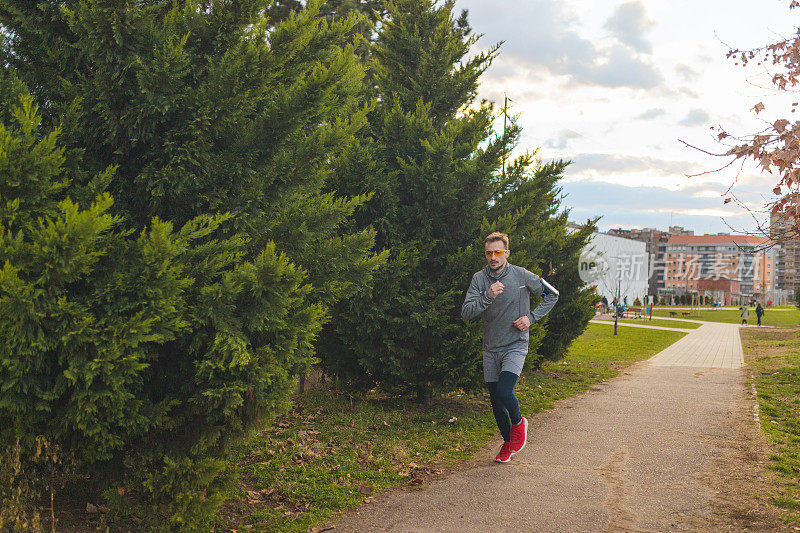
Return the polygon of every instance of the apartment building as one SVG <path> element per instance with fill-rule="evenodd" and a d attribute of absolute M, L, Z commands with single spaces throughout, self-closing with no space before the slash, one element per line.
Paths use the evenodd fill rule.
<path fill-rule="evenodd" d="M 770 237 L 781 244 L 781 248 L 778 258 L 778 269 L 779 275 L 777 281 L 777 287 L 793 295 L 795 290 L 800 284 L 800 236 L 794 227 L 800 220 L 800 208 L 797 196 L 795 196 L 795 201 L 787 206 L 783 210 L 771 213 L 770 222 Z"/>
<path fill-rule="evenodd" d="M 702 296 L 714 287 L 717 291 L 724 284 L 729 294 L 725 297 L 726 303 L 734 300 L 771 299 L 776 289 L 778 258 L 780 247 L 767 237 L 743 235 L 719 234 L 715 235 L 672 235 L 665 245 L 664 292 L 675 294 L 696 292 Z M 725 282 L 713 282 L 724 278 Z"/>
<path fill-rule="evenodd" d="M 648 295 L 658 295 L 659 289 L 665 287 L 665 261 L 666 245 L 671 235 L 684 236 L 691 236 L 695 233 L 691 230 L 687 230 L 680 226 L 670 226 L 668 231 L 659 230 L 655 228 L 629 229 L 620 228 L 609 230 L 607 234 L 611 235 L 645 242 L 650 263 L 649 268 Z"/>

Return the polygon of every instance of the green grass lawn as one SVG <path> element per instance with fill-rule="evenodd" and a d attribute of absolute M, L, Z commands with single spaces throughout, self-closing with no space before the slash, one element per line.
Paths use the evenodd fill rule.
<path fill-rule="evenodd" d="M 784 510 L 783 519 L 792 524 L 800 524 L 800 330 L 755 330 L 750 329 L 741 331 L 745 357 L 750 369 L 752 382 L 757 391 L 760 414 L 761 428 L 767 438 L 772 450 L 768 467 L 777 472 L 779 481 L 771 497 L 774 504 Z"/>
<path fill-rule="evenodd" d="M 447 468 L 472 456 L 490 441 L 497 432 L 485 392 L 455 394 L 439 399 L 433 407 L 422 407 L 408 400 L 390 400 L 374 395 L 366 399 L 354 399 L 345 394 L 328 391 L 310 391 L 300 396 L 292 412 L 261 433 L 247 449 L 241 451 L 236 470 L 240 477 L 240 484 L 219 514 L 217 525 L 222 530 L 257 531 L 305 531 L 323 522 L 339 510 L 359 505 L 381 491 L 401 484 L 418 485 Z M 628 328 L 623 335 L 613 336 L 613 328 L 600 324 L 590 324 L 586 332 L 574 343 L 564 361 L 545 363 L 539 370 L 525 372 L 515 390 L 525 415 L 551 408 L 556 400 L 571 396 L 617 374 L 632 363 L 648 358 L 685 335 L 681 332 Z"/>
<path fill-rule="evenodd" d="M 681 318 L 694 319 L 706 321 L 732 323 L 738 324 L 741 323 L 740 312 L 734 309 L 709 309 L 705 308 L 698 311 L 692 311 L 690 315 L 685 317 L 681 316 L 681 310 L 675 310 L 678 314 L 677 318 Z M 795 308 L 786 310 L 778 310 L 768 309 L 762 319 L 762 325 L 766 325 L 780 327 L 793 327 L 800 324 L 800 309 Z M 669 317 L 669 308 L 656 308 L 653 312 L 655 317 Z M 756 324 L 757 320 L 754 308 L 750 307 L 749 324 Z"/>
<path fill-rule="evenodd" d="M 656 318 L 649 320 L 643 318 L 641 319 L 620 319 L 619 323 L 628 323 L 672 328 L 693 329 L 699 328 L 702 324 L 696 322 L 669 320 L 660 320 Z M 611 319 L 604 318 L 602 320 L 611 321 L 613 324 L 613 318 Z"/>

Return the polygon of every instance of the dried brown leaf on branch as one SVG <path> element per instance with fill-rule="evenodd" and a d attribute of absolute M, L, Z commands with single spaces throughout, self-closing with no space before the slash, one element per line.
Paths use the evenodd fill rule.
<path fill-rule="evenodd" d="M 728 148 L 725 155 L 731 158 L 731 162 L 721 168 L 726 168 L 736 161 L 751 161 L 776 178 L 770 191 L 777 197 L 764 206 L 768 212 L 786 212 L 798 210 L 800 170 L 800 123 L 779 116 L 766 123 L 766 129 L 747 135 L 739 135 L 724 128 L 718 128 L 717 140 L 721 143 L 730 136 L 741 143 Z M 800 82 L 800 28 L 796 28 L 795 36 L 749 50 L 731 49 L 726 54 L 727 58 L 744 67 L 755 60 L 760 65 L 771 65 L 771 81 L 776 94 L 783 94 L 794 89 Z M 779 102 L 774 104 L 770 101 L 757 101 L 750 110 L 758 117 L 768 109 L 771 114 L 780 113 Z M 796 217 L 786 217 L 794 222 L 783 238 L 800 238 L 800 220 Z M 794 113 L 798 105 L 796 101 L 787 106 L 786 113 Z M 800 6 L 800 1 L 792 0 L 788 8 L 794 9 Z M 738 180 L 738 173 L 729 190 L 733 188 Z M 725 198 L 724 204 L 731 202 L 732 198 Z M 767 228 L 763 232 L 768 234 Z"/>

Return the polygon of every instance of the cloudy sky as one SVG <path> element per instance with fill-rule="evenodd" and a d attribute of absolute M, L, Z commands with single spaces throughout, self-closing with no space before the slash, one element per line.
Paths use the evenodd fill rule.
<path fill-rule="evenodd" d="M 766 67 L 738 67 L 724 57 L 729 47 L 746 49 L 791 36 L 800 20 L 800 10 L 789 12 L 787 0 L 456 0 L 456 9 L 468 9 L 473 30 L 483 35 L 477 46 L 485 48 L 503 40 L 500 55 L 484 76 L 480 95 L 501 105 L 507 94 L 525 132 L 517 151 L 539 148 L 542 159 L 572 159 L 563 186 L 572 221 L 601 215 L 600 228 L 681 226 L 703 233 L 755 230 L 756 225 L 749 211 L 733 202 L 723 206 L 723 194 L 738 174 L 738 182 L 732 192 L 762 220 L 766 217 L 758 212 L 770 198 L 775 181 L 751 166 L 693 177 L 686 176 L 720 168 L 728 161 L 685 146 L 679 139 L 711 152 L 724 151 L 710 127 L 721 125 L 735 133 L 750 133 L 763 129 L 765 119 L 788 115 L 790 100 L 771 91 Z M 750 110 L 760 100 L 768 107 L 758 118 Z"/>

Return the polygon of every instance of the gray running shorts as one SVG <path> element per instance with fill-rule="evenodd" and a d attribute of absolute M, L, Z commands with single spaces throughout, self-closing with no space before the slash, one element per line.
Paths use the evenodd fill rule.
<path fill-rule="evenodd" d="M 500 372 L 509 371 L 520 377 L 528 351 L 527 348 L 511 348 L 494 351 L 484 350 L 483 355 L 484 379 L 486 383 L 499 382 Z"/>

